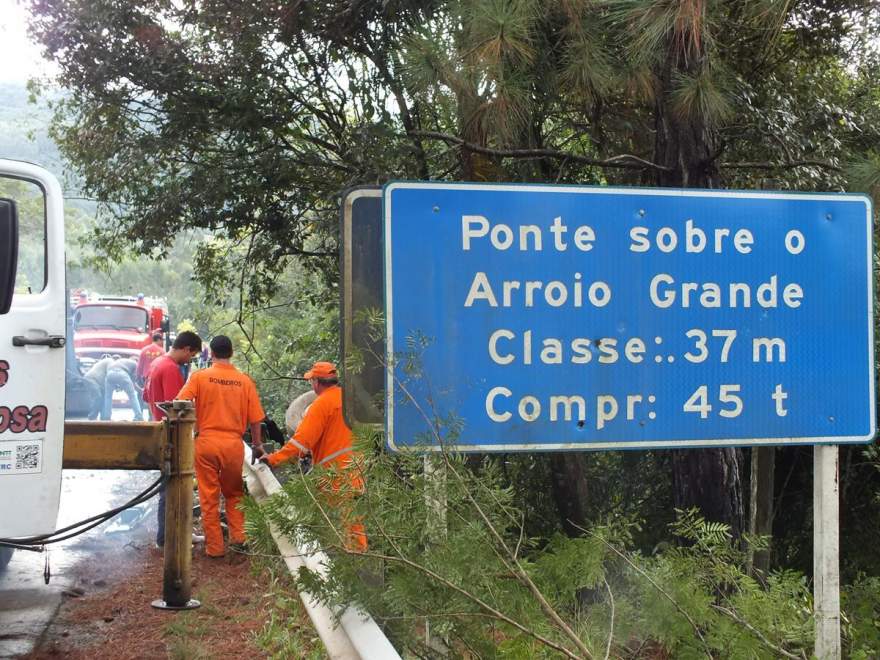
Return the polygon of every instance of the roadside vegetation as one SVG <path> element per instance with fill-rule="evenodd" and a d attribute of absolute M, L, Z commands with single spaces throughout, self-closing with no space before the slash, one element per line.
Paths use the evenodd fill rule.
<path fill-rule="evenodd" d="M 534 0 L 413 0 L 305 3 L 219 0 L 210 4 L 32 0 L 32 32 L 61 69 L 57 80 L 32 85 L 53 103 L 52 133 L 95 219 L 72 215 L 70 235 L 76 238 L 71 283 L 101 290 L 142 289 L 168 296 L 175 322 L 188 318 L 203 334 L 228 333 L 240 348 L 236 361 L 256 379 L 270 415 L 280 420 L 289 401 L 306 387 L 297 378 L 314 359 L 338 360 L 338 204 L 345 187 L 406 179 L 864 192 L 880 200 L 879 8 L 868 0 L 620 0 L 545 2 Z M 360 439 L 368 491 L 354 506 L 368 528 L 372 550 L 365 556 L 348 555 L 339 542 L 340 520 L 316 488 L 316 476 L 292 473 L 282 494 L 262 509 L 249 505 L 249 523 L 260 553 L 274 552 L 264 524 L 267 518 L 294 537 L 321 542 L 336 558 L 328 579 L 303 572 L 297 583 L 334 604 L 357 599 L 384 626 L 397 644 L 419 657 L 437 657 L 446 648 L 453 657 L 809 658 L 812 651 L 812 452 L 809 447 L 473 456 L 440 453 L 434 463 L 384 452 L 381 438 L 364 432 Z M 841 545 L 845 654 L 854 659 L 880 656 L 880 456 L 874 445 L 840 447 Z M 295 597 L 278 577 L 257 643 L 276 657 L 316 653 L 296 646 L 285 622 Z M 750 481 L 767 465 L 774 479 L 758 493 L 771 522 L 764 530 L 749 521 Z M 454 438 L 457 420 L 426 420 L 425 432 Z"/>
<path fill-rule="evenodd" d="M 500 458 L 471 459 L 446 452 L 432 458 L 435 468 L 426 476 L 422 457 L 394 456 L 372 452 L 373 438 L 361 439 L 367 457 L 361 465 L 368 487 L 350 515 L 364 519 L 371 545 L 367 554 L 349 553 L 344 546 L 343 520 L 318 487 L 320 476 L 292 473 L 282 492 L 260 508 L 251 502 L 247 510 L 249 533 L 256 546 L 269 553 L 275 547 L 267 531 L 267 521 L 302 544 L 317 543 L 333 556 L 332 570 L 324 577 L 302 568 L 296 585 L 335 607 L 356 601 L 372 614 L 397 646 L 416 657 L 605 658 L 810 658 L 813 646 L 812 585 L 804 572 L 779 567 L 758 575 L 750 570 L 750 551 L 766 547 L 769 538 L 733 537 L 727 524 L 707 521 L 694 510 L 679 511 L 656 547 L 641 549 L 636 539 L 645 532 L 637 513 L 611 515 L 569 536 L 557 531 L 549 536 L 528 535 L 524 510 L 504 477 Z M 845 657 L 868 659 L 880 654 L 880 637 L 876 624 L 880 606 L 877 578 L 856 575 L 844 588 L 842 622 Z M 438 475 L 443 473 L 442 490 L 438 490 Z"/>

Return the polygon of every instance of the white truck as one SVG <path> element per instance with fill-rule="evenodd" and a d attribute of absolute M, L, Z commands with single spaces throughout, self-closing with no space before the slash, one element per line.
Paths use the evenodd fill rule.
<path fill-rule="evenodd" d="M 55 532 L 60 495 L 65 408 L 65 356 L 66 304 L 63 197 L 58 181 L 46 170 L 30 163 L 0 159 L 0 539 L 11 539 Z M 11 548 L 0 545 L 0 568 L 10 560 Z"/>

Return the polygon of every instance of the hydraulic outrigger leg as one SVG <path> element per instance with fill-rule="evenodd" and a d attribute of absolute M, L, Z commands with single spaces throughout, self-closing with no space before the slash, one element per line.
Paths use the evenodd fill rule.
<path fill-rule="evenodd" d="M 162 597 L 151 604 L 158 609 L 179 610 L 199 607 L 199 601 L 191 598 L 192 482 L 194 471 L 194 429 L 195 417 L 192 401 L 176 401 L 166 406 L 167 420 L 163 422 L 99 422 L 69 421 L 65 423 L 63 467 L 77 469 L 162 470 L 166 478 L 166 532 L 164 548 L 164 573 Z"/>
<path fill-rule="evenodd" d="M 163 598 L 152 602 L 153 608 L 173 610 L 192 609 L 200 607 L 200 601 L 191 598 L 192 497 L 194 468 L 194 430 L 195 416 L 192 401 L 175 401 L 167 408 L 168 440 L 165 449 L 165 472 L 167 476 L 165 510 L 166 528 L 164 550 Z"/>

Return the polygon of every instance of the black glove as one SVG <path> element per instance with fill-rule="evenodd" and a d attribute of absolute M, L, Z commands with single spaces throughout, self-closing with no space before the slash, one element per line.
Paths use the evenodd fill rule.
<path fill-rule="evenodd" d="M 258 460 L 261 461 L 267 456 L 266 452 L 262 445 L 258 446 L 252 448 L 252 464 L 256 463 Z"/>
<path fill-rule="evenodd" d="M 264 422 L 266 429 L 266 436 L 272 441 L 280 446 L 284 445 L 286 441 L 286 437 L 274 421 L 267 417 Z"/>

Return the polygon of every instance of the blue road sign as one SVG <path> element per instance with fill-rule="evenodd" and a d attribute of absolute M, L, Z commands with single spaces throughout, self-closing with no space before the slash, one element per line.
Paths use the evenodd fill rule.
<path fill-rule="evenodd" d="M 441 443 L 462 451 L 520 451 L 730 446 L 869 442 L 875 435 L 871 203 L 865 196 L 691 190 L 400 182 L 384 188 L 386 322 L 387 326 L 386 435 L 392 449 L 436 449 Z"/>

